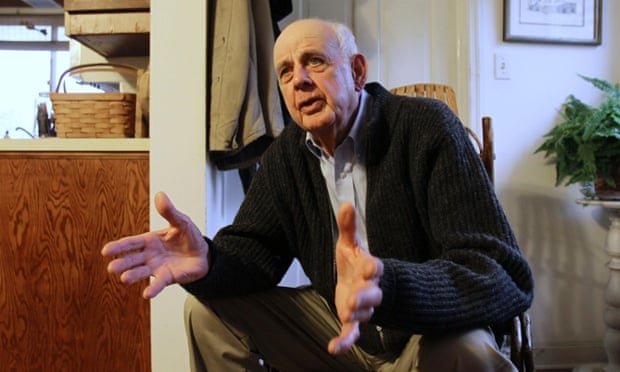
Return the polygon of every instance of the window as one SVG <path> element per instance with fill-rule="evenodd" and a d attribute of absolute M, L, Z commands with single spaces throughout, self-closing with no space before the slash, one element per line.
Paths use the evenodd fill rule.
<path fill-rule="evenodd" d="M 11 138 L 27 138 L 39 135 L 35 119 L 37 103 L 46 102 L 50 114 L 49 92 L 55 90 L 59 75 L 70 66 L 69 40 L 65 35 L 63 14 L 48 15 L 28 14 L 0 15 L 0 138 L 7 136 Z"/>

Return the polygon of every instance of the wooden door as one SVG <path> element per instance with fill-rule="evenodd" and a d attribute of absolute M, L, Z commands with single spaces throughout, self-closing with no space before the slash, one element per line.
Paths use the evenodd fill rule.
<path fill-rule="evenodd" d="M 149 227 L 149 167 L 148 154 L 25 153 L 0 153 L 0 371 L 150 371 L 150 315 L 149 302 L 141 298 L 145 282 L 127 287 L 107 273 L 100 251 L 105 242 L 123 236 L 147 231 Z"/>

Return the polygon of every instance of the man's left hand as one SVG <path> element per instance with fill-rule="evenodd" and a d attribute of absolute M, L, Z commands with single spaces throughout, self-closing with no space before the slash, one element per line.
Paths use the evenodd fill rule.
<path fill-rule="evenodd" d="M 379 286 L 379 281 L 383 273 L 383 265 L 382 261 L 360 248 L 356 240 L 355 209 L 350 203 L 343 203 L 338 213 L 337 220 L 339 231 L 339 236 L 336 246 L 336 258 L 337 282 L 335 296 L 335 302 L 339 318 L 342 323 L 342 327 L 339 336 L 332 339 L 328 345 L 328 351 L 333 354 L 340 354 L 348 351 L 359 337 L 359 322 L 367 322 L 372 317 L 375 307 L 380 305 L 382 298 L 382 292 Z"/>

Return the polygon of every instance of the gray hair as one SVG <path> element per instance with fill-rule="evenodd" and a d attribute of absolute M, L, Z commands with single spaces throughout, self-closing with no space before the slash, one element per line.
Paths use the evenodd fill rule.
<path fill-rule="evenodd" d="M 348 26 L 338 22 L 328 22 L 335 34 L 339 45 L 345 56 L 349 59 L 354 55 L 358 53 L 358 47 L 356 43 L 355 37 L 353 33 Z"/>

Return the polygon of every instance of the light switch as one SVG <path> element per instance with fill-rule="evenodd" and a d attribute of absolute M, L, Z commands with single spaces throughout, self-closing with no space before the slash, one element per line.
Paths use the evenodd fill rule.
<path fill-rule="evenodd" d="M 510 65 L 508 59 L 505 55 L 501 54 L 495 54 L 494 58 L 495 60 L 495 66 L 494 71 L 495 75 L 495 79 L 500 80 L 510 80 Z"/>

